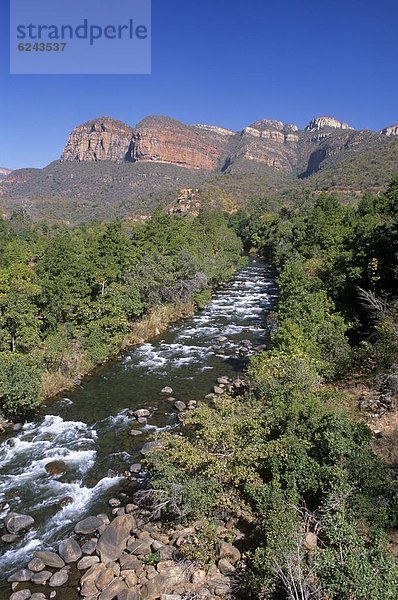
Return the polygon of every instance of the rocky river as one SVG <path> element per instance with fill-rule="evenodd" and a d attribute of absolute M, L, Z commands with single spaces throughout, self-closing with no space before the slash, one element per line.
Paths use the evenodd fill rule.
<path fill-rule="evenodd" d="M 178 426 L 178 412 L 175 402 L 196 402 L 212 391 L 218 377 L 236 378 L 243 372 L 249 356 L 267 340 L 266 315 L 275 302 L 277 290 L 270 271 L 260 259 L 251 259 L 248 265 L 215 293 L 212 302 L 203 310 L 169 328 L 167 332 L 148 343 L 131 348 L 114 361 L 99 369 L 65 397 L 59 397 L 44 405 L 34 421 L 25 423 L 19 432 L 3 436 L 0 448 L 0 524 L 9 510 L 33 516 L 35 525 L 12 542 L 0 542 L 0 576 L 4 597 L 9 597 L 9 588 L 5 582 L 9 574 L 26 564 L 36 550 L 49 548 L 72 531 L 76 522 L 88 516 L 109 511 L 108 500 L 118 494 L 131 491 L 131 486 L 138 485 L 142 472 L 136 475 L 138 483 L 126 477 L 131 465 L 138 462 L 143 444 L 157 431 Z M 139 423 L 131 414 L 140 409 L 146 410 Z M 170 387 L 173 392 L 161 393 L 164 387 Z M 7 534 L 5 527 L 0 534 Z"/>

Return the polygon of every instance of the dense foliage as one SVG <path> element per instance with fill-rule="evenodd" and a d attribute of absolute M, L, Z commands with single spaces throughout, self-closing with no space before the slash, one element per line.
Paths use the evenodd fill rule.
<path fill-rule="evenodd" d="M 201 305 L 208 300 L 208 290 L 230 276 L 234 269 L 242 263 L 240 240 L 228 226 L 222 214 L 215 212 L 203 213 L 197 218 L 172 217 L 157 211 L 152 218 L 141 224 L 93 224 L 76 228 L 39 226 L 27 227 L 19 221 L 1 222 L 0 253 L 0 409 L 8 416 L 18 415 L 39 404 L 42 387 L 41 380 L 48 383 L 52 379 L 52 389 L 67 384 L 70 379 L 108 358 L 117 351 L 128 337 L 135 320 L 165 304 L 176 306 L 190 302 Z"/>
<path fill-rule="evenodd" d="M 185 520 L 222 517 L 239 519 L 248 528 L 247 547 L 250 568 L 242 582 L 243 596 L 278 599 L 359 600 L 394 600 L 398 584 L 398 564 L 386 548 L 387 532 L 398 525 L 397 482 L 391 469 L 373 453 L 369 428 L 348 418 L 339 391 L 333 383 L 365 365 L 363 377 L 375 376 L 394 379 L 398 357 L 396 282 L 398 262 L 398 180 L 393 181 L 384 195 L 364 197 L 356 208 L 343 207 L 335 199 L 321 195 L 313 205 L 305 203 L 294 210 L 283 210 L 278 214 L 253 214 L 247 222 L 243 214 L 235 214 L 232 220 L 244 239 L 272 260 L 279 273 L 280 298 L 272 335 L 272 349 L 252 359 L 249 372 L 254 391 L 236 399 L 224 395 L 211 405 L 203 404 L 186 420 L 185 435 L 163 434 L 161 450 L 155 451 L 149 459 L 153 476 L 153 496 L 166 514 Z"/>

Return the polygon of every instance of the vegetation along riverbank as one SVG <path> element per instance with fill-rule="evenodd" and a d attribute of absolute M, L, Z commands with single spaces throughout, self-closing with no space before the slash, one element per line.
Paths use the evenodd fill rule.
<path fill-rule="evenodd" d="M 214 212 L 204 213 L 196 218 L 175 218 L 159 212 L 144 224 L 94 224 L 73 228 L 42 225 L 30 226 L 18 221 L 0 222 L 2 266 L 0 273 L 0 413 L 5 418 L 21 418 L 40 404 L 41 398 L 50 396 L 74 384 L 82 376 L 127 346 L 157 334 L 171 321 L 192 311 L 194 306 L 202 307 L 209 300 L 212 288 L 227 280 L 246 259 L 241 255 L 242 244 L 221 213 Z"/>

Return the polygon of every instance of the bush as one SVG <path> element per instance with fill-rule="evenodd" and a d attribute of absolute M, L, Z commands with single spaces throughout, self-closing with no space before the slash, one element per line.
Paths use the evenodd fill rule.
<path fill-rule="evenodd" d="M 41 372 L 38 364 L 33 358 L 23 355 L 15 353 L 8 353 L 2 352 L 0 355 L 0 410 L 7 416 L 12 417 L 26 414 L 37 407 L 40 403 L 41 377 Z"/>

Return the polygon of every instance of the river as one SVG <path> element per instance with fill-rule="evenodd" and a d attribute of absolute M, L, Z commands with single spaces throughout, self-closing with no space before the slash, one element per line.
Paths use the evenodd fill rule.
<path fill-rule="evenodd" d="M 65 396 L 57 398 L 43 406 L 33 422 L 26 423 L 18 434 L 9 435 L 0 445 L 0 503 L 8 502 L 12 510 L 34 516 L 35 526 L 19 541 L 12 544 L 0 543 L 0 583 L 11 572 L 24 565 L 38 547 L 47 547 L 71 531 L 75 522 L 88 515 L 107 511 L 109 498 L 120 492 L 129 490 L 133 484 L 123 477 L 123 472 L 139 460 L 141 447 L 154 431 L 177 426 L 176 410 L 161 391 L 164 386 L 173 387 L 173 397 L 181 401 L 198 400 L 211 391 L 217 377 L 225 375 L 235 377 L 246 367 L 248 357 L 241 340 L 249 340 L 255 345 L 263 344 L 266 339 L 266 314 L 275 302 L 277 290 L 270 271 L 260 259 L 251 259 L 248 265 L 215 293 L 211 302 L 205 309 L 169 328 L 167 332 L 150 342 L 130 349 L 83 381 L 81 385 Z M 133 426 L 127 411 L 146 407 L 152 413 L 140 436 L 128 435 Z M 55 459 L 66 463 L 66 473 L 49 476 L 44 466 Z M 5 513 L 0 514 L 0 523 Z"/>

